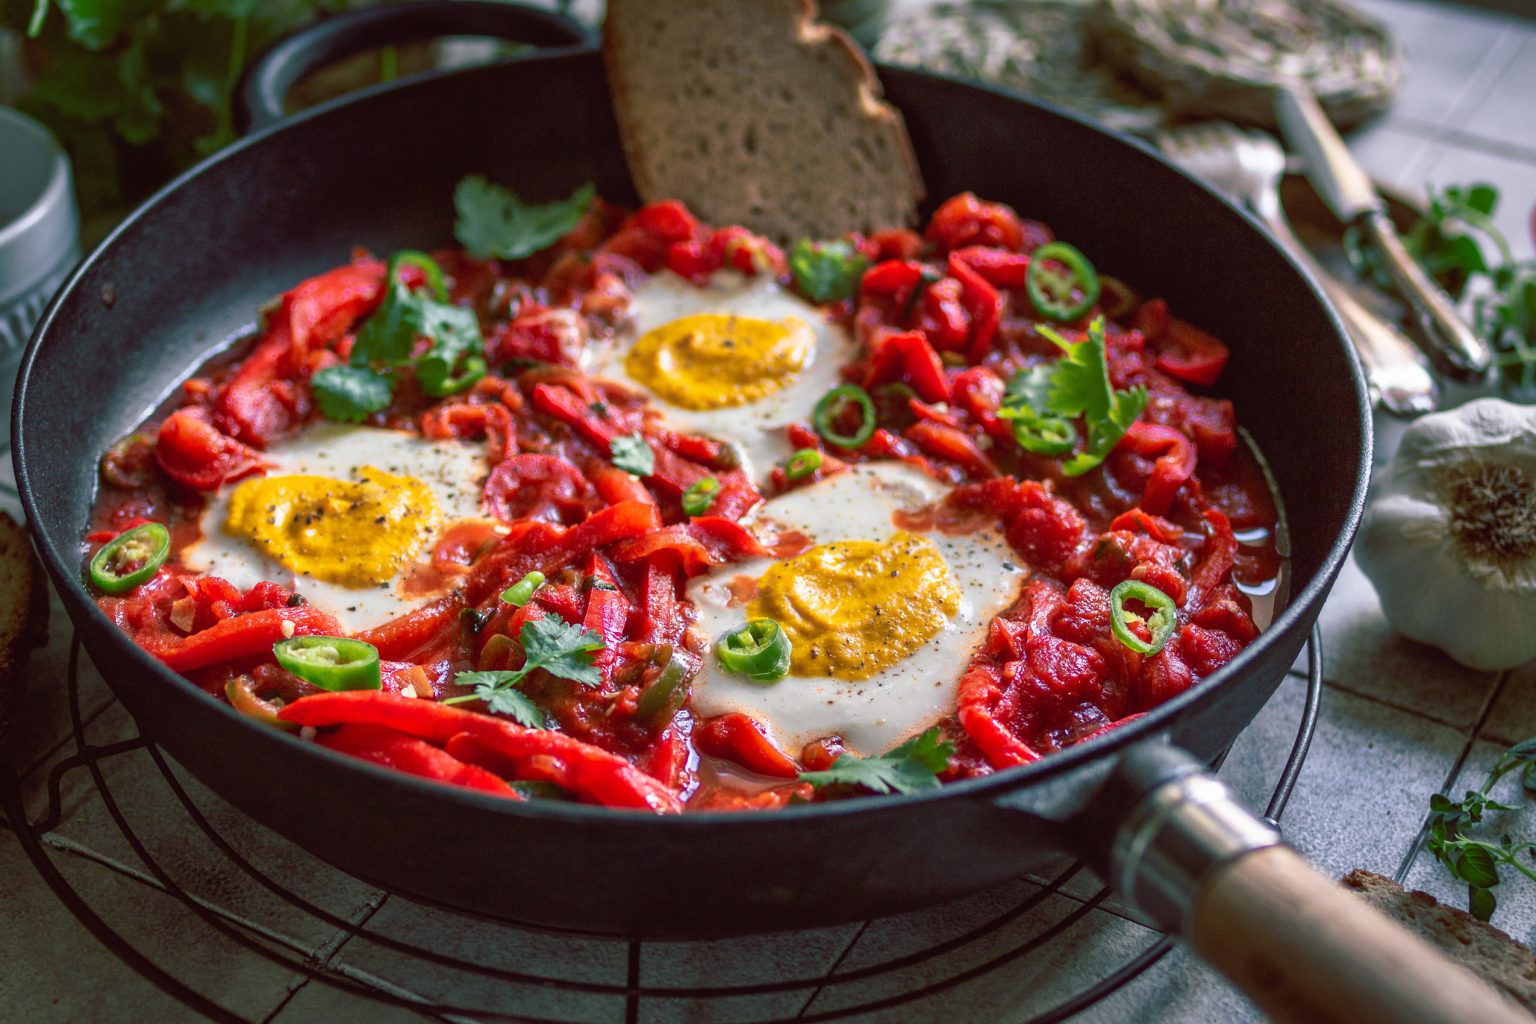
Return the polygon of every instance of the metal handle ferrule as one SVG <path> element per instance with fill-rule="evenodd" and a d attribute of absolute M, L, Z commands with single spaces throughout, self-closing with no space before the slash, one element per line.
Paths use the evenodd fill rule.
<path fill-rule="evenodd" d="M 1273 824 L 1257 817 L 1237 802 L 1224 784 L 1211 775 L 1200 773 L 1173 779 L 1155 788 L 1134 810 L 1117 833 L 1111 856 L 1111 872 L 1119 891 L 1143 914 L 1168 932 L 1183 932 L 1199 885 L 1220 865 L 1245 853 L 1279 844 L 1282 836 Z"/>

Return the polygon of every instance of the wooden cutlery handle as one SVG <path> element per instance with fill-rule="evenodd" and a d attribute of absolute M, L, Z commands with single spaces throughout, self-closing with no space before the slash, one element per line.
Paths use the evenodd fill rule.
<path fill-rule="evenodd" d="M 1199 888 L 1188 921 L 1188 939 L 1196 951 L 1237 985 L 1274 1020 L 1299 1024 L 1352 1024 L 1365 1021 L 1429 1024 L 1476 1021 L 1486 1024 L 1530 1024 L 1530 1017 L 1477 977 L 1316 871 L 1291 848 L 1271 845 L 1222 864 Z"/>

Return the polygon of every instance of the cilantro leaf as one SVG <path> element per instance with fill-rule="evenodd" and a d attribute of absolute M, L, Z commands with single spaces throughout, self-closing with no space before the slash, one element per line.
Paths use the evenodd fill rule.
<path fill-rule="evenodd" d="M 606 645 L 600 636 L 579 624 L 568 623 L 560 615 L 552 614 L 525 622 L 519 633 L 519 640 L 527 659 L 521 672 L 525 675 L 538 667 L 554 676 L 589 686 L 601 685 L 601 676 L 595 664 L 592 652 L 604 649 Z"/>
<path fill-rule="evenodd" d="M 442 277 L 437 265 L 422 253 L 399 253 L 390 261 L 389 278 L 384 300 L 358 331 L 349 361 L 355 366 L 413 367 L 424 392 L 437 398 L 463 390 L 485 374 L 484 339 L 477 315 L 471 309 L 433 298 L 429 292 L 410 288 L 395 273 L 403 262 L 421 266 L 440 290 Z M 429 349 L 416 358 L 412 355 L 420 338 L 429 341 Z"/>
<path fill-rule="evenodd" d="M 455 673 L 454 684 L 474 687 L 474 697 L 484 702 L 491 713 L 507 715 L 526 727 L 538 729 L 548 728 L 547 718 L 543 709 L 517 687 L 524 677 L 524 673 L 517 671 L 477 671 Z"/>
<path fill-rule="evenodd" d="M 1088 433 L 1084 449 L 1065 460 L 1062 469 L 1067 476 L 1079 476 L 1100 464 L 1145 409 L 1150 397 L 1142 386 L 1121 390 L 1112 389 L 1108 374 L 1103 318 L 1096 318 L 1090 326 L 1086 340 L 1072 343 L 1048 326 L 1041 325 L 1038 330 L 1064 352 L 1056 361 L 1016 372 L 1007 384 L 1000 416 L 1033 425 L 1049 418 L 1083 418 Z"/>
<path fill-rule="evenodd" d="M 610 443 L 610 451 L 613 466 L 640 477 L 653 475 L 655 468 L 655 454 L 648 441 L 639 433 L 634 433 L 615 437 Z"/>
<path fill-rule="evenodd" d="M 548 728 L 546 713 L 519 687 L 533 671 L 541 669 L 553 676 L 588 686 L 600 686 L 602 678 L 591 653 L 607 647 L 602 638 L 579 624 L 568 623 L 559 614 L 549 614 L 542 618 L 526 621 L 519 631 L 518 640 L 526 657 L 523 666 L 515 670 L 459 672 L 455 676 L 455 684 L 474 687 L 475 692 L 446 699 L 442 703 L 450 705 L 473 700 L 483 701 L 491 713 L 508 715 L 529 728 Z"/>
<path fill-rule="evenodd" d="M 520 259 L 547 248 L 569 233 L 586 213 L 594 198 L 595 188 L 590 182 L 577 189 L 569 198 L 540 205 L 527 205 L 513 192 L 476 175 L 464 178 L 455 189 L 454 202 L 456 211 L 455 238 L 476 258 Z"/>
<path fill-rule="evenodd" d="M 844 300 L 852 295 L 869 263 L 868 259 L 846 240 L 815 242 L 803 237 L 792 248 L 788 258 L 788 263 L 795 285 L 804 296 L 814 302 L 825 303 Z"/>
<path fill-rule="evenodd" d="M 387 375 L 364 367 L 348 366 L 331 366 L 318 371 L 309 380 L 323 416 L 334 421 L 356 423 L 363 421 L 368 415 L 388 407 L 393 397 L 393 380 Z"/>
<path fill-rule="evenodd" d="M 839 755 L 830 768 L 816 772 L 801 772 L 800 779 L 818 788 L 830 785 L 850 785 L 863 787 L 877 793 L 911 793 L 936 788 L 940 785 L 937 775 L 946 769 L 954 750 L 953 744 L 940 740 L 940 728 L 934 727 L 877 757 L 862 758 L 846 753 Z"/>

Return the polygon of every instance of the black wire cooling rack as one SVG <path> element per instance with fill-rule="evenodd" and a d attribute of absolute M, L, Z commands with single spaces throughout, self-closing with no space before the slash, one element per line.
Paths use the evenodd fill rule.
<path fill-rule="evenodd" d="M 765 958 L 764 979 L 735 984 L 668 986 L 642 982 L 642 958 L 665 943 L 582 937 L 581 944 L 610 944 L 626 965 L 624 984 L 585 980 L 578 971 L 540 973 L 512 969 L 451 954 L 372 924 L 384 902 L 409 898 L 381 890 L 364 915 L 329 908 L 287 886 L 218 827 L 155 744 L 140 736 L 93 746 L 81 705 L 78 638 L 71 638 L 67 686 L 74 750 L 53 766 L 46 783 L 46 810 L 29 820 L 19 778 L 0 770 L 0 808 L 28 857 L 63 904 L 122 961 L 189 1008 L 215 1021 L 242 1022 L 248 1020 L 178 976 L 175 956 L 142 950 L 59 866 L 69 844 L 48 841 L 63 819 L 65 778 L 83 770 L 91 777 L 84 799 L 98 802 L 150 877 L 181 904 L 189 937 L 194 921 L 240 946 L 245 956 L 260 957 L 303 978 L 335 989 L 357 1017 L 383 1005 L 410 1010 L 426 1019 L 516 1022 L 520 1024 L 593 1024 L 600 1021 L 749 1020 L 757 1024 L 798 1024 L 883 1014 L 1050 952 L 1051 944 L 1111 896 L 1106 888 L 1082 892 L 1083 865 L 1071 864 L 1003 910 L 953 936 L 905 954 L 856 967 L 843 962 L 862 929 L 827 969 L 795 977 L 777 977 L 773 959 Z M 184 818 L 153 820 L 158 837 L 177 831 L 217 852 L 216 868 L 236 884 L 339 934 L 327 955 L 282 944 L 217 912 L 150 850 L 150 840 L 130 823 L 123 796 L 110 785 L 102 763 L 134 751 L 145 751 Z M 1098 980 L 1035 1015 L 1031 1024 L 1065 1021 L 1133 981 L 1170 951 L 1174 940 L 1159 935 L 1105 970 Z M 1309 642 L 1306 696 L 1298 731 L 1265 812 L 1277 823 L 1288 802 L 1315 731 L 1321 692 L 1321 636 L 1315 628 Z M 420 995 L 421 990 L 496 992 L 498 1004 L 516 1005 L 515 991 L 538 993 L 545 1005 L 553 992 L 561 1016 L 533 1015 Z M 417 980 L 406 983 L 336 963 L 333 951 L 358 944 L 407 959 Z M 798 1011 L 734 1017 L 722 1008 L 744 999 L 778 996 L 798 1003 Z M 485 920 L 448 908 L 427 908 L 438 926 L 487 928 Z M 834 1009 L 819 1009 L 823 993 L 862 984 L 880 994 L 850 996 Z M 511 949 L 535 932 L 526 925 L 495 923 Z M 1005 928 L 1026 921 L 1039 925 L 1026 939 L 997 946 Z M 566 1010 L 590 1005 L 596 996 L 607 1000 L 591 1015 L 564 1015 Z M 958 961 L 954 967 L 933 976 L 932 965 L 942 957 Z M 441 976 L 433 986 L 419 984 L 422 970 Z"/>

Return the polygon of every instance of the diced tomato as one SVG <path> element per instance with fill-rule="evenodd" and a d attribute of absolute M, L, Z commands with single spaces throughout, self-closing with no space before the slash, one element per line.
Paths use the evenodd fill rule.
<path fill-rule="evenodd" d="M 926 238 L 944 251 L 979 245 L 1019 251 L 1024 243 L 1024 231 L 1019 219 L 1012 209 L 1003 204 L 981 201 L 973 193 L 965 192 L 946 201 L 935 212 L 926 231 Z"/>

